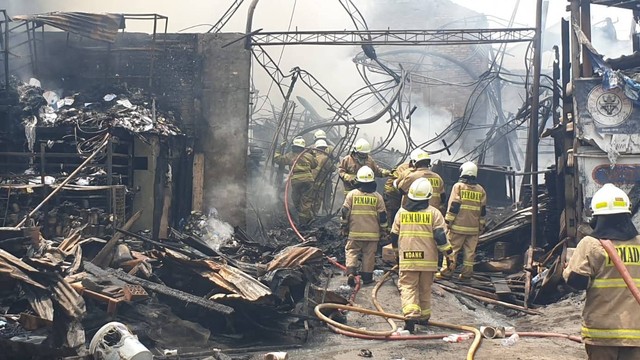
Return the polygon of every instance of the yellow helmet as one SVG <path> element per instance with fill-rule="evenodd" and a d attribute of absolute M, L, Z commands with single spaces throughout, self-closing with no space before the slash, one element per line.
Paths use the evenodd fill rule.
<path fill-rule="evenodd" d="M 369 154 L 371 151 L 371 147 L 370 143 L 366 140 L 362 138 L 359 138 L 355 143 L 353 147 L 353 151 L 363 154 Z"/>
<path fill-rule="evenodd" d="M 358 171 L 356 176 L 356 180 L 361 183 L 371 183 L 375 181 L 375 178 L 373 170 L 370 167 L 366 166 L 362 166 Z"/>
<path fill-rule="evenodd" d="M 420 201 L 425 200 L 429 200 L 432 196 L 433 189 L 431 184 L 429 180 L 425 178 L 419 178 L 412 183 L 409 189 L 408 194 L 408 198 L 412 200 Z"/>
<path fill-rule="evenodd" d="M 630 206 L 630 200 L 627 194 L 621 189 L 610 183 L 607 183 L 595 193 L 591 201 L 591 208 L 594 215 L 606 215 L 624 213 L 631 213 Z"/>
<path fill-rule="evenodd" d="M 314 141 L 320 139 L 326 139 L 327 137 L 326 132 L 322 130 L 317 130 L 314 134 Z"/>
<path fill-rule="evenodd" d="M 306 145 L 305 140 L 301 137 L 297 137 L 293 139 L 292 146 L 297 147 L 299 147 L 304 148 Z"/>

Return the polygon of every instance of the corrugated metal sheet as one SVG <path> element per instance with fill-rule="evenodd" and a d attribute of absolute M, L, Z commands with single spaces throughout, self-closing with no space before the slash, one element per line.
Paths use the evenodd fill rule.
<path fill-rule="evenodd" d="M 12 16 L 13 20 L 33 21 L 38 22 L 66 31 L 96 40 L 104 41 L 114 43 L 119 29 L 124 28 L 124 16 L 121 14 L 99 14 L 80 12 L 55 12 L 44 14 L 26 15 Z"/>

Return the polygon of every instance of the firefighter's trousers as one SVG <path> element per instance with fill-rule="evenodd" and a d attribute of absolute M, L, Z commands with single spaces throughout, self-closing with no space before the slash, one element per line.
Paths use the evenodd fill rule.
<path fill-rule="evenodd" d="M 475 258 L 475 253 L 478 242 L 478 235 L 469 235 L 456 233 L 449 231 L 447 235 L 452 246 L 453 256 L 457 259 L 458 254 L 462 251 L 463 253 L 463 265 L 461 273 L 463 277 L 468 278 L 473 275 L 473 269 Z M 447 261 L 444 257 L 441 273 L 444 276 L 450 276 L 452 271 L 452 270 L 447 269 Z"/>
<path fill-rule="evenodd" d="M 409 271 L 401 270 L 400 272 L 398 284 L 401 294 L 402 311 L 405 316 L 410 318 L 427 319 L 431 316 L 431 291 L 435 272 L 431 271 Z"/>
<path fill-rule="evenodd" d="M 298 213 L 299 219 L 302 224 L 306 224 L 311 220 L 313 215 L 312 212 L 313 201 L 311 192 L 313 183 L 312 181 L 292 181 L 291 183 L 292 191 L 291 195 L 291 199 Z"/>
<path fill-rule="evenodd" d="M 378 241 L 364 241 L 348 240 L 345 247 L 346 259 L 346 267 L 358 267 L 358 256 L 362 255 L 362 264 L 361 273 L 369 273 L 373 272 L 375 265 L 375 257 Z"/>
<path fill-rule="evenodd" d="M 588 357 L 589 360 L 631 360 L 640 359 L 640 347 L 632 347 L 610 346 L 603 346 L 586 344 L 585 346 Z"/>

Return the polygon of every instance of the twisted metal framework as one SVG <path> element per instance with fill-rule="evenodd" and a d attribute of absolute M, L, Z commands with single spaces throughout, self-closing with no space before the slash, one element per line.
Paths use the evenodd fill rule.
<path fill-rule="evenodd" d="M 234 0 L 234 1 L 223 15 L 207 32 L 210 33 L 219 33 L 221 30 L 233 16 L 242 4 L 243 4 L 244 0 Z"/>
<path fill-rule="evenodd" d="M 450 29 L 428 30 L 354 30 L 332 31 L 305 31 L 283 32 L 259 32 L 252 34 L 248 40 L 248 46 L 299 45 L 400 45 L 404 46 L 419 45 L 457 45 L 532 42 L 535 35 L 535 28 L 506 28 L 504 29 Z"/>

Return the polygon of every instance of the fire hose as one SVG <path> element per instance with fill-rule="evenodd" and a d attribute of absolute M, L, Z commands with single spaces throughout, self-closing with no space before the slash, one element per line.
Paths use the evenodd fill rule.
<path fill-rule="evenodd" d="M 311 149 L 305 148 L 294 160 L 290 167 L 290 172 L 285 185 L 284 201 L 285 209 L 289 224 L 301 241 L 301 242 L 305 242 L 306 240 L 299 231 L 294 222 L 289 209 L 288 201 L 289 195 L 289 191 L 291 184 L 291 176 L 294 168 L 297 163 L 303 154 L 304 154 Z M 355 298 L 361 287 L 359 274 L 356 278 L 356 285 L 353 292 L 349 298 L 350 303 L 355 303 Z M 328 261 L 342 270 L 346 272 L 347 268 L 341 264 L 326 255 L 325 257 Z"/>
<path fill-rule="evenodd" d="M 374 340 L 417 340 L 440 339 L 448 335 L 446 334 L 413 335 L 407 336 L 392 335 L 397 331 L 397 325 L 392 319 L 404 321 L 404 316 L 390 313 L 384 312 L 380 304 L 377 299 L 377 293 L 382 284 L 391 276 L 393 269 L 383 276 L 377 283 L 372 292 L 372 299 L 377 311 L 351 306 L 327 303 L 317 305 L 313 312 L 323 321 L 327 323 L 332 331 L 346 336 Z M 339 323 L 328 317 L 321 312 L 326 309 L 345 310 L 352 311 L 368 315 L 374 315 L 386 318 L 392 330 L 384 331 L 377 331 L 360 329 Z M 430 321 L 430 325 L 473 333 L 474 339 L 468 351 L 466 359 L 473 360 L 475 353 L 480 345 L 482 336 L 479 330 L 473 327 L 460 325 L 456 325 Z"/>
<path fill-rule="evenodd" d="M 600 242 L 603 247 L 611 260 L 616 269 L 618 270 L 629 290 L 638 303 L 640 304 L 640 291 L 636 285 L 634 280 L 626 268 L 624 264 L 618 254 L 613 244 L 610 240 L 606 240 L 600 239 Z"/>
<path fill-rule="evenodd" d="M 411 335 L 407 336 L 392 335 L 397 331 L 397 325 L 392 319 L 404 321 L 405 316 L 384 312 L 377 298 L 377 292 L 382 285 L 391 275 L 393 269 L 384 275 L 382 279 L 376 284 L 372 292 L 373 303 L 377 311 L 346 305 L 327 303 L 317 305 L 314 310 L 315 314 L 326 323 L 331 330 L 342 335 L 364 339 L 393 341 L 402 340 L 418 340 L 441 339 L 448 334 Z M 342 324 L 326 316 L 321 312 L 326 309 L 330 309 L 346 311 L 352 311 L 364 314 L 384 317 L 392 328 L 387 331 L 375 331 L 359 329 Z M 474 327 L 429 321 L 429 324 L 439 327 L 470 332 L 475 336 L 467 354 L 466 360 L 473 360 L 482 340 L 482 336 L 479 330 Z M 555 333 L 531 332 L 517 332 L 520 337 L 552 337 L 563 338 L 580 343 L 581 339 L 575 336 Z M 289 223 L 296 234 L 302 242 L 306 241 L 297 228 L 289 210 L 288 199 L 289 190 L 291 185 L 291 176 L 289 176 L 285 185 L 285 209 Z M 345 266 L 326 256 L 328 261 L 344 271 L 347 270 Z M 291 165 L 290 174 L 301 156 L 310 149 L 305 149 L 299 154 Z M 359 279 L 350 300 L 351 304 L 355 300 L 355 296 L 360 288 L 360 283 Z"/>

